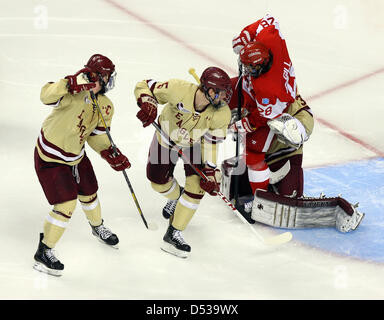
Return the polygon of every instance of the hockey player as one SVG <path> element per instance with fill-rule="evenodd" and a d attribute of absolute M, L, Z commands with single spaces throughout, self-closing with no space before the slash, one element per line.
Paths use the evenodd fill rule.
<path fill-rule="evenodd" d="M 297 208 L 297 199 L 302 197 L 304 187 L 302 164 L 303 143 L 307 141 L 313 129 L 313 117 L 310 108 L 297 92 L 296 81 L 293 66 L 288 54 L 286 44 L 276 19 L 269 14 L 243 29 L 239 36 L 235 37 L 232 43 L 234 52 L 239 54 L 239 62 L 244 75 L 240 78 L 231 79 L 235 92 L 229 106 L 235 110 L 238 106 L 238 92 L 237 88 L 241 87 L 241 93 L 243 100 L 241 107 L 243 117 L 235 122 L 231 127 L 233 131 L 246 135 L 244 156 L 239 160 L 245 160 L 247 168 L 247 177 L 239 171 L 239 194 L 243 196 L 242 203 L 236 203 L 241 214 L 252 224 L 255 220 L 275 226 L 280 226 L 277 221 L 283 221 L 276 218 L 276 211 L 272 210 L 272 203 L 268 215 L 264 209 L 268 208 L 263 199 L 274 200 L 278 203 L 286 205 L 291 200 L 287 210 Z M 319 199 L 306 200 L 300 203 L 319 210 L 318 205 L 327 203 L 332 209 L 325 213 L 328 225 L 336 225 L 340 231 L 345 232 L 356 229 L 363 216 L 352 205 L 342 198 L 333 198 L 332 202 L 323 197 Z M 303 214 L 305 222 L 289 225 L 313 227 L 317 222 L 319 226 L 324 225 L 324 217 L 320 218 L 320 214 L 305 216 L 310 210 Z M 237 160 L 229 159 L 224 162 L 224 177 L 230 178 L 233 165 Z M 231 192 L 232 181 L 228 181 L 222 184 L 229 186 L 225 192 L 230 199 L 234 196 Z M 302 210 L 299 210 L 298 220 L 302 219 L 301 214 Z M 276 195 L 271 195 L 268 190 Z"/>
<path fill-rule="evenodd" d="M 158 104 L 165 104 L 158 120 L 162 130 L 168 138 L 156 132 L 150 147 L 147 168 L 147 177 L 150 181 L 153 189 L 168 199 L 167 204 L 163 210 L 163 216 L 170 219 L 170 224 L 163 238 L 162 250 L 186 259 L 191 248 L 182 237 L 182 232 L 187 226 L 198 207 L 201 200 L 206 192 L 214 196 L 219 190 L 221 175 L 220 171 L 217 167 L 217 145 L 225 139 L 231 115 L 228 105 L 232 93 L 229 75 L 221 69 L 214 67 L 209 67 L 201 74 L 200 85 L 177 79 L 161 82 L 153 80 L 147 80 L 137 83 L 134 91 L 140 110 L 137 115 L 145 128 L 157 119 Z M 207 181 L 200 178 L 188 163 L 184 163 L 184 167 L 186 179 L 184 189 L 180 186 L 173 174 L 178 157 L 178 153 L 171 148 L 173 143 L 182 148 L 184 153 L 190 158 L 190 162 L 204 172 L 208 179 Z"/>
<path fill-rule="evenodd" d="M 239 54 L 239 61 L 243 75 L 240 79 L 239 85 L 243 99 L 242 108 L 244 116 L 232 125 L 231 129 L 245 135 L 245 159 L 248 170 L 249 180 L 253 193 L 258 189 L 267 190 L 270 176 L 270 170 L 265 160 L 265 154 L 270 147 L 273 140 L 274 133 L 268 125 L 269 121 L 279 118 L 285 113 L 299 129 L 299 144 L 305 141 L 309 134 L 301 122 L 296 120 L 287 114 L 288 107 L 294 103 L 297 95 L 295 74 L 285 42 L 280 31 L 278 21 L 267 14 L 265 17 L 243 29 L 239 36 L 233 40 L 233 50 Z M 300 102 L 295 109 L 300 109 Z M 309 132 L 313 128 L 308 126 Z"/>
<path fill-rule="evenodd" d="M 91 102 L 90 89 L 95 94 L 107 126 L 110 126 L 114 110 L 113 104 L 105 93 L 113 88 L 116 75 L 115 66 L 109 58 L 100 54 L 96 54 L 91 56 L 86 65 L 74 75 L 70 75 L 56 82 L 49 82 L 41 89 L 41 101 L 52 108 L 50 115 L 44 121 L 36 144 L 34 156 L 35 168 L 38 178 L 49 204 L 53 206 L 44 222 L 44 231 L 40 235 L 39 245 L 34 257 L 35 261 L 34 268 L 40 271 L 57 276 L 61 275 L 64 266 L 54 254 L 53 249 L 63 234 L 75 209 L 78 198 L 89 222 L 93 235 L 109 246 L 116 246 L 119 241 L 117 236 L 103 224 L 99 200 L 97 196 L 98 184 L 90 161 L 85 152 L 85 142 L 105 159 L 113 169 L 119 171 L 130 167 L 130 161 L 119 151 L 116 155 L 113 151 L 100 115 Z"/>

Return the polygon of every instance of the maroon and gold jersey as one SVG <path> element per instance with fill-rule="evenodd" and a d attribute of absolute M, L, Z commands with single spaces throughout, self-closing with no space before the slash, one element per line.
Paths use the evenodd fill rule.
<path fill-rule="evenodd" d="M 152 96 L 161 104 L 165 105 L 159 117 L 159 123 L 162 129 L 173 142 L 182 147 L 190 147 L 196 143 L 201 143 L 204 145 L 203 150 L 203 161 L 208 161 L 216 164 L 217 159 L 216 144 L 221 142 L 226 138 L 227 130 L 231 117 L 231 112 L 226 104 L 217 109 L 213 106 L 209 104 L 204 110 L 199 112 L 195 110 L 194 106 L 195 94 L 198 89 L 198 85 L 182 80 L 174 79 L 164 82 L 158 82 L 154 80 L 145 80 L 138 83 L 137 84 L 134 92 L 137 100 L 141 94 L 147 94 Z M 158 140 L 161 145 L 168 147 L 167 142 L 158 134 Z"/>
<path fill-rule="evenodd" d="M 37 150 L 40 157 L 45 161 L 62 163 L 72 165 L 79 163 L 84 155 L 86 142 L 98 153 L 102 150 L 106 149 L 110 146 L 110 142 L 106 134 L 104 125 L 98 111 L 93 106 L 89 91 L 85 91 L 75 94 L 71 94 L 68 92 L 66 79 L 62 79 L 55 83 L 49 82 L 42 88 L 40 98 L 43 103 L 52 107 L 51 113 L 44 121 L 37 142 Z M 98 94 L 97 99 L 103 116 L 108 127 L 110 126 L 114 110 L 113 104 L 106 95 Z"/>

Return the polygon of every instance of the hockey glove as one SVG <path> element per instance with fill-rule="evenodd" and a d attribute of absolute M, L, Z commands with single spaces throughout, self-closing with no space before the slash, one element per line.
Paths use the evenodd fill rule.
<path fill-rule="evenodd" d="M 216 168 L 207 167 L 202 170 L 202 171 L 207 177 L 209 179 L 205 180 L 201 177 L 200 183 L 200 187 L 205 191 L 211 195 L 215 197 L 220 190 L 221 173 L 220 170 Z"/>
<path fill-rule="evenodd" d="M 267 121 L 267 123 L 271 130 L 277 137 L 279 141 L 283 143 L 293 147 L 297 149 L 301 147 L 301 146 L 308 138 L 305 128 L 299 120 L 291 116 L 290 114 L 284 113 L 279 117 L 275 119 Z"/>
<path fill-rule="evenodd" d="M 232 43 L 233 51 L 238 55 L 241 50 L 247 43 L 251 42 L 251 38 L 249 33 L 247 30 L 243 30 L 240 34 L 240 35 L 234 38 L 233 37 Z"/>
<path fill-rule="evenodd" d="M 117 148 L 116 147 L 117 154 L 115 154 L 113 149 L 111 145 L 109 148 L 100 152 L 101 157 L 105 159 L 110 165 L 113 169 L 117 171 L 121 171 L 131 167 L 131 165 L 127 157 L 121 153 L 119 149 Z"/>
<path fill-rule="evenodd" d="M 137 102 L 139 106 L 141 109 L 136 115 L 139 120 L 143 122 L 143 127 L 147 127 L 148 126 L 156 120 L 157 114 L 157 102 L 154 97 L 151 96 L 146 94 L 141 94 Z"/>
<path fill-rule="evenodd" d="M 74 75 L 69 75 L 64 78 L 68 80 L 68 85 L 67 83 L 69 93 L 74 94 L 78 93 L 82 91 L 87 91 L 97 86 L 96 85 L 95 83 L 89 83 L 88 79 L 86 78 L 85 73 L 89 71 L 89 69 L 85 68 L 79 71 Z"/>
<path fill-rule="evenodd" d="M 240 120 L 237 121 L 230 126 L 230 131 L 234 133 L 238 132 L 239 133 L 247 133 L 252 132 L 256 129 L 250 124 L 248 117 L 245 117 Z"/>

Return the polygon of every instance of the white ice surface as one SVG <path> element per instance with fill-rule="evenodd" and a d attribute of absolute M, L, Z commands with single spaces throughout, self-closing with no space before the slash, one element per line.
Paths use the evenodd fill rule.
<path fill-rule="evenodd" d="M 193 81 L 187 70 L 193 66 L 199 74 L 206 66 L 219 65 L 235 76 L 237 62 L 231 48 L 231 40 L 242 28 L 269 12 L 278 18 L 294 64 L 300 92 L 308 101 L 316 117 L 333 124 L 339 131 L 318 123 L 305 148 L 304 167 L 313 167 L 379 156 L 384 152 L 384 128 L 382 120 L 384 72 L 383 57 L 384 6 L 382 0 L 299 1 L 200 1 L 137 1 L 95 1 L 21 0 L 6 3 L 0 14 L 0 103 L 2 124 L 0 128 L 1 147 L 0 224 L 0 299 L 384 299 L 384 266 L 341 257 L 316 250 L 294 241 L 279 248 L 264 248 L 244 225 L 217 198 L 206 197 L 184 234 L 192 249 L 191 257 L 183 260 L 164 253 L 158 248 L 168 223 L 160 217 L 164 199 L 153 191 L 145 177 L 145 165 L 153 128 L 143 129 L 135 116 L 137 109 L 132 91 L 136 82 L 148 78 L 158 79 L 181 78 Z M 93 53 L 103 53 L 115 62 L 118 75 L 116 87 L 109 95 L 116 109 L 112 130 L 114 140 L 120 149 L 129 156 L 133 166 L 128 173 L 147 220 L 158 224 L 159 231 L 147 231 L 142 223 L 122 174 L 115 172 L 89 148 L 87 148 L 99 181 L 99 195 L 106 223 L 120 238 L 120 250 L 107 248 L 95 240 L 79 205 L 57 248 L 59 258 L 65 263 L 65 272 L 61 278 L 50 277 L 32 270 L 33 257 L 45 217 L 50 209 L 35 175 L 33 164 L 33 150 L 41 124 L 50 109 L 39 101 L 40 88 L 46 83 L 77 72 Z M 220 157 L 233 156 L 233 142 L 226 141 Z M 260 233 L 269 237 L 277 232 L 265 227 L 259 227 Z M 365 143 L 357 143 L 339 133 L 351 134 Z M 182 167 L 177 166 L 176 177 L 183 183 Z"/>

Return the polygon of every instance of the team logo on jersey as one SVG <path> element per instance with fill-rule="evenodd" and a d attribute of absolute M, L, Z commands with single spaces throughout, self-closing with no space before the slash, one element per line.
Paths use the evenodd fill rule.
<path fill-rule="evenodd" d="M 90 104 L 91 102 L 88 97 L 85 97 L 84 101 L 86 104 Z"/>
<path fill-rule="evenodd" d="M 191 113 L 189 110 L 185 109 L 183 104 L 184 103 L 180 102 L 177 104 L 177 108 L 181 111 L 187 113 Z"/>
<path fill-rule="evenodd" d="M 262 98 L 262 104 L 269 104 L 269 99 L 267 98 Z"/>
<path fill-rule="evenodd" d="M 76 117 L 79 119 L 79 122 L 77 126 L 79 129 L 79 134 L 80 132 L 79 139 L 79 144 L 82 144 L 84 140 L 85 133 L 86 127 L 83 123 L 84 119 L 83 120 L 83 115 L 85 111 L 83 108 L 82 112 Z"/>

